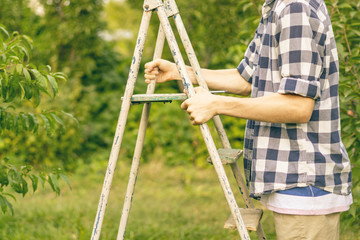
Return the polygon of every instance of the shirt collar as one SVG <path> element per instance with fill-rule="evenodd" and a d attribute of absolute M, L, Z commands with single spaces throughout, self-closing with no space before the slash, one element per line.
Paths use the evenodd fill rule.
<path fill-rule="evenodd" d="M 265 0 L 265 1 L 262 8 L 262 14 L 263 18 L 265 18 L 269 17 L 270 13 L 270 11 L 272 8 L 274 4 L 274 2 L 277 0 Z"/>

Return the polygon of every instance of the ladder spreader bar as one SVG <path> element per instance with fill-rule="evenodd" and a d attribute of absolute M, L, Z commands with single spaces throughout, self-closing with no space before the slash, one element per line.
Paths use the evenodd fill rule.
<path fill-rule="evenodd" d="M 136 94 L 132 96 L 131 101 L 133 104 L 136 103 L 157 102 L 170 102 L 176 100 L 185 100 L 188 98 L 186 94 L 184 93 L 175 93 L 173 94 Z M 212 94 L 223 93 L 225 93 L 225 91 L 211 91 Z"/>

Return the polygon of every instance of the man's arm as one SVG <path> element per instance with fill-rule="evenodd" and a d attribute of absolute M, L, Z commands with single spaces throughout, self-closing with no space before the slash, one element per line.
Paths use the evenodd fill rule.
<path fill-rule="evenodd" d="M 251 92 L 251 84 L 244 79 L 239 73 L 237 69 L 227 69 L 217 70 L 201 69 L 203 75 L 209 88 L 216 90 L 223 90 L 227 92 L 244 96 L 248 96 Z M 191 79 L 194 84 L 198 84 L 197 83 L 194 72 L 193 72 L 191 67 L 187 67 Z"/>
<path fill-rule="evenodd" d="M 205 69 L 201 69 L 203 75 L 207 84 L 210 89 L 219 90 L 224 90 L 228 92 L 245 96 L 249 95 L 251 91 L 251 84 L 244 79 L 239 73 L 236 69 L 212 70 Z M 182 80 L 179 74 L 175 64 L 165 60 L 159 59 L 145 64 L 145 82 L 149 84 L 151 80 L 155 80 L 160 83 L 172 80 Z M 192 67 L 187 66 L 187 70 L 189 74 L 191 80 L 193 84 L 198 84 L 193 71 Z"/>
<path fill-rule="evenodd" d="M 282 94 L 276 93 L 267 96 L 255 98 L 241 98 L 213 95 L 206 91 L 200 88 L 196 88 L 196 94 L 182 103 L 181 107 L 189 113 L 192 124 L 201 124 L 206 122 L 214 116 L 220 114 L 242 118 L 275 123 L 303 123 L 308 122 L 312 114 L 314 105 L 314 101 L 312 98 L 304 97 L 297 95 Z"/>

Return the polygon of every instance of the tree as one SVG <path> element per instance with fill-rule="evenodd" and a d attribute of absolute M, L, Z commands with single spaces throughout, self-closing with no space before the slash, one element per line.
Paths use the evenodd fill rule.
<path fill-rule="evenodd" d="M 38 108 L 43 94 L 53 98 L 57 95 L 59 81 L 67 81 L 66 75 L 60 72 L 52 72 L 50 65 L 38 67 L 30 62 L 32 46 L 32 40 L 28 37 L 15 32 L 10 35 L 7 31 L 4 26 L 0 26 L 0 134 L 5 134 L 12 131 L 16 134 L 34 134 L 38 132 L 40 128 L 44 128 L 49 135 L 56 131 L 62 131 L 65 127 L 63 121 L 56 112 Z M 0 154 L 0 206 L 3 213 L 9 208 L 13 214 L 12 204 L 8 201 L 8 197 L 15 199 L 13 195 L 5 191 L 9 187 L 24 196 L 28 191 L 28 184 L 26 179 L 30 179 L 32 183 L 32 188 L 35 193 L 39 182 L 44 186 L 45 182 L 49 183 L 53 191 L 60 195 L 58 180 L 60 177 L 69 184 L 67 176 L 59 168 L 52 173 L 46 174 L 42 173 L 38 174 L 32 173 L 32 166 L 28 165 L 23 166 L 19 169 L 14 166 L 4 154 Z M 32 105 L 34 111 L 23 111 L 25 105 Z M 69 116 L 74 119 L 70 114 L 63 112 L 62 113 Z"/>
<path fill-rule="evenodd" d="M 120 101 L 122 89 L 126 80 L 124 63 L 130 61 L 123 61 L 123 57 L 114 51 L 111 43 L 101 38 L 101 33 L 105 27 L 102 17 L 103 2 L 99 0 L 81 0 L 77 1 L 59 0 L 39 0 L 35 1 L 23 0 L 1 0 L 0 5 L 0 22 L 5 23 L 10 31 L 17 31 L 31 37 L 34 41 L 34 51 L 32 59 L 33 64 L 49 63 L 55 71 L 61 71 L 66 73 L 69 79 L 62 87 L 55 101 L 46 102 L 45 106 L 52 109 L 61 109 L 76 116 L 82 127 L 78 129 L 67 119 L 63 119 L 68 128 L 66 132 L 56 132 L 51 136 L 54 142 L 50 144 L 46 135 L 40 132 L 36 139 L 31 136 L 6 136 L 2 141 L 0 138 L 0 153 L 3 149 L 1 142 L 7 141 L 7 147 L 11 150 L 12 154 L 16 155 L 26 163 L 43 167 L 60 167 L 70 171 L 74 171 L 80 162 L 89 162 L 93 159 L 99 159 L 98 155 L 102 154 L 101 159 L 107 159 L 108 151 L 107 147 L 110 147 L 120 105 L 110 103 Z M 36 13 L 29 5 L 34 2 L 38 4 L 41 14 Z M 22 142 L 21 146 L 15 142 Z"/>

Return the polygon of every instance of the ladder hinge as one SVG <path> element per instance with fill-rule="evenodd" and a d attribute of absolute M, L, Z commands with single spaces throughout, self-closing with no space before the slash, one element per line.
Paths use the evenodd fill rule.
<path fill-rule="evenodd" d="M 143 5 L 144 11 L 151 11 L 161 6 L 163 6 L 163 4 L 161 0 L 145 0 Z"/>
<path fill-rule="evenodd" d="M 168 17 L 171 17 L 179 13 L 179 11 L 175 2 L 175 0 L 164 0 L 164 4 L 166 13 Z"/>

